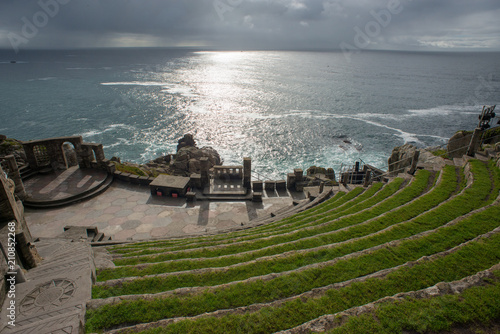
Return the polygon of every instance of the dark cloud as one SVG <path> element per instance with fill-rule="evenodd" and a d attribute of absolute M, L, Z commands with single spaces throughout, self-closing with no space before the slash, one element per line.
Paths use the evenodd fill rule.
<path fill-rule="evenodd" d="M 347 44 L 355 48 L 410 49 L 500 49 L 500 1 L 496 0 L 313 0 L 69 0 L 0 0 L 0 47 L 37 48 L 47 48 L 123 46 L 195 46 L 231 49 L 264 48 L 278 48 L 297 49 L 304 48 L 335 49 Z"/>

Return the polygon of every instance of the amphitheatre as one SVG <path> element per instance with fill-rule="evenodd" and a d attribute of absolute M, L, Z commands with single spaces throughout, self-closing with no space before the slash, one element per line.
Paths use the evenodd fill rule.
<path fill-rule="evenodd" d="M 101 144 L 85 143 L 78 136 L 23 142 L 1 136 L 0 218 L 2 258 L 1 333 L 422 333 L 498 333 L 500 326 L 500 143 L 498 128 L 487 130 L 477 129 L 472 132 L 457 132 L 443 149 L 418 149 L 408 144 L 394 149 L 386 172 L 358 163 L 337 176 L 331 168 L 314 167 L 290 171 L 285 180 L 260 180 L 251 170 L 251 158 L 244 158 L 241 166 L 223 166 L 212 148 L 197 148 L 191 135 L 180 138 L 177 152 L 141 166 L 106 158 Z"/>

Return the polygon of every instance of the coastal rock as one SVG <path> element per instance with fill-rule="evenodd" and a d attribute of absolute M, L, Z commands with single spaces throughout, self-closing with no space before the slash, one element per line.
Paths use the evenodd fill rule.
<path fill-rule="evenodd" d="M 220 156 L 216 150 L 210 147 L 204 147 L 200 149 L 192 146 L 188 146 L 180 149 L 177 153 L 176 157 L 174 161 L 171 165 L 172 173 L 178 175 L 188 175 L 192 173 L 199 173 L 201 170 L 200 158 L 207 157 L 209 161 L 209 169 L 216 165 L 221 165 L 222 163 Z"/>
<path fill-rule="evenodd" d="M 185 147 L 196 147 L 196 144 L 194 138 L 192 134 L 185 134 L 184 137 L 178 140 L 177 152 L 181 151 L 179 150 Z"/>
<path fill-rule="evenodd" d="M 415 153 L 418 149 L 414 146 L 410 144 L 405 144 L 405 145 L 394 148 L 392 152 L 391 156 L 388 160 L 389 170 L 390 175 L 396 175 L 400 173 L 404 172 L 404 169 L 411 166 L 413 158 Z"/>
<path fill-rule="evenodd" d="M 467 153 L 468 148 L 472 137 L 472 133 L 464 131 L 459 131 L 452 136 L 448 142 L 447 148 L 448 156 L 451 159 L 456 158 L 460 158 Z"/>
<path fill-rule="evenodd" d="M 21 142 L 17 140 L 9 138 L 3 135 L 0 138 L 0 156 L 14 155 L 14 156 L 19 167 L 26 165 L 27 158 L 23 147 Z"/>
<path fill-rule="evenodd" d="M 422 149 L 420 150 L 419 161 L 419 165 L 422 166 L 432 166 L 432 168 L 437 169 L 442 169 L 446 165 L 445 160 L 443 157 L 437 156 L 432 153 L 436 149 L 434 148 L 425 148 L 427 149 Z"/>
<path fill-rule="evenodd" d="M 327 172 L 326 168 L 320 167 L 312 166 L 307 169 L 306 174 L 307 175 L 309 176 L 317 174 L 326 174 Z"/>
<path fill-rule="evenodd" d="M 171 156 L 169 153 L 168 155 L 159 157 L 159 158 L 154 159 L 152 163 L 161 164 L 166 164 L 166 165 L 170 164 L 171 160 Z"/>
<path fill-rule="evenodd" d="M 222 160 L 218 152 L 213 147 L 206 147 L 198 148 L 192 135 L 187 134 L 178 141 L 178 149 L 176 154 L 168 154 L 157 158 L 144 165 L 140 165 L 129 163 L 122 163 L 128 167 L 136 168 L 141 170 L 146 174 L 152 176 L 156 176 L 159 174 L 166 174 L 182 176 L 189 176 L 194 173 L 201 173 L 201 166 L 200 159 L 206 157 L 209 161 L 209 169 L 216 165 L 222 165 Z M 119 158 L 110 159 L 119 162 Z"/>

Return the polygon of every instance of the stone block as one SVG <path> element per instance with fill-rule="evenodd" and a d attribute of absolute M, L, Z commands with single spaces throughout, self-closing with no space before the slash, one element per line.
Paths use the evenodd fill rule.
<path fill-rule="evenodd" d="M 275 181 L 267 180 L 269 181 L 265 181 L 265 190 L 268 191 L 274 191 L 275 189 L 276 183 Z"/>
<path fill-rule="evenodd" d="M 139 175 L 131 174 L 129 177 L 130 182 L 135 184 L 139 184 L 140 183 L 139 180 L 140 176 Z"/>
<path fill-rule="evenodd" d="M 303 180 L 303 170 L 301 169 L 294 169 L 295 178 L 296 182 L 302 182 Z"/>
<path fill-rule="evenodd" d="M 195 173 L 196 174 L 191 174 L 190 179 L 190 186 L 192 187 L 201 189 L 202 187 L 201 174 Z"/>
<path fill-rule="evenodd" d="M 139 179 L 139 184 L 144 185 L 148 185 L 153 181 L 147 176 L 140 176 Z"/>
<path fill-rule="evenodd" d="M 299 192 L 300 192 L 304 191 L 304 185 L 301 183 L 296 183 L 295 188 L 296 191 Z"/>
<path fill-rule="evenodd" d="M 252 199 L 253 202 L 258 202 L 256 203 L 262 202 L 262 192 L 253 192 Z"/>
<path fill-rule="evenodd" d="M 122 172 L 122 173 L 119 177 L 119 179 L 125 182 L 129 182 L 130 180 L 130 178 L 131 174 L 126 172 Z"/>
<path fill-rule="evenodd" d="M 253 181 L 252 183 L 253 191 L 258 192 L 262 192 L 263 190 L 263 182 L 261 181 Z"/>
<path fill-rule="evenodd" d="M 286 181 L 284 180 L 277 180 L 275 184 L 276 190 L 285 190 L 286 188 Z"/>
<path fill-rule="evenodd" d="M 194 202 L 196 199 L 196 193 L 194 192 L 187 192 L 186 195 L 186 201 L 189 202 Z"/>
<path fill-rule="evenodd" d="M 287 176 L 287 187 L 289 190 L 294 189 L 296 181 L 295 174 L 293 173 L 288 173 Z"/>

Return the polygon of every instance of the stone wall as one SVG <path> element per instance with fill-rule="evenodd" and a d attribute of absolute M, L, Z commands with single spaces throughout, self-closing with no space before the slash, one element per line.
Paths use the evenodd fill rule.
<path fill-rule="evenodd" d="M 9 233 L 14 233 L 15 237 L 15 263 L 22 268 L 31 268 L 36 266 L 40 259 L 36 250 L 32 244 L 32 237 L 24 217 L 24 209 L 22 203 L 16 200 L 14 195 L 15 189 L 14 181 L 6 178 L 3 170 L 0 166 L 0 235 L 2 238 L 0 241 L 0 247 L 2 247 L 2 253 L 0 261 L 0 304 L 3 304 L 5 297 L 5 290 L 7 283 L 4 275 L 12 269 L 8 269 L 6 256 L 10 259 L 8 245 L 9 247 Z"/>
<path fill-rule="evenodd" d="M 26 157 L 28 163 L 33 170 L 37 170 L 49 167 L 55 169 L 65 169 L 72 165 L 71 156 L 67 157 L 66 152 L 70 146 L 68 143 L 73 145 L 77 163 L 82 168 L 93 168 L 92 162 L 101 165 L 106 163 L 102 144 L 84 143 L 81 136 L 72 136 L 70 137 L 62 137 L 47 139 L 22 142 Z"/>

